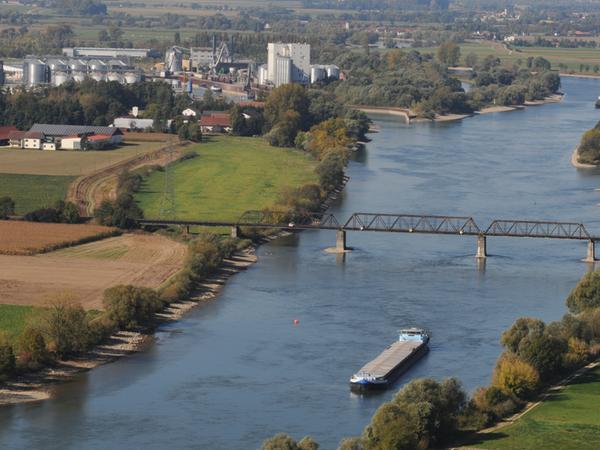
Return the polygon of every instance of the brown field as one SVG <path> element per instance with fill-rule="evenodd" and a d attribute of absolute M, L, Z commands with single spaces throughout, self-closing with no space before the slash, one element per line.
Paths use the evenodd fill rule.
<path fill-rule="evenodd" d="M 42 223 L 18 221 L 0 221 L 0 254 L 15 255 L 29 255 L 64 247 L 86 240 L 105 237 L 118 231 L 113 228 L 95 225 Z"/>
<path fill-rule="evenodd" d="M 147 142 L 136 139 L 136 142 L 127 142 L 124 146 L 114 150 L 98 151 L 49 151 L 14 149 L 4 147 L 0 148 L 0 172 L 16 174 L 53 175 L 77 176 L 94 172 L 144 154 L 154 152 L 165 145 L 165 141 L 151 141 Z"/>
<path fill-rule="evenodd" d="M 133 234 L 124 235 L 41 255 L 29 256 L 14 256 L 0 255 L 0 304 L 31 305 L 44 305 L 66 292 L 75 297 L 87 309 L 101 309 L 104 290 L 115 285 L 124 284 L 156 288 L 182 268 L 186 254 L 186 246 L 159 235 Z"/>

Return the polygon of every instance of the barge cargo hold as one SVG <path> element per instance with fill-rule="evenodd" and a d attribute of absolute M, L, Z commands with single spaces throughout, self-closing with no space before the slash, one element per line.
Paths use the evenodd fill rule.
<path fill-rule="evenodd" d="M 399 339 L 390 346 L 374 359 L 365 365 L 355 374 L 351 378 L 349 383 L 352 391 L 359 392 L 378 389 L 384 389 L 388 387 L 406 370 L 416 361 L 428 351 L 429 336 L 426 331 L 416 328 L 410 328 L 399 331 Z"/>

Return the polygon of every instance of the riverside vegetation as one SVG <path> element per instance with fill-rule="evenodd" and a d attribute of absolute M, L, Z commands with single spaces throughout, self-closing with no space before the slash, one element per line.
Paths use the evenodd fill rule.
<path fill-rule="evenodd" d="M 501 342 L 505 350 L 498 359 L 493 372 L 491 385 L 477 389 L 470 399 L 462 388 L 458 380 L 452 378 L 441 381 L 426 379 L 413 380 L 399 391 L 391 402 L 385 403 L 377 410 L 360 437 L 346 438 L 340 443 L 339 450 L 409 450 L 435 448 L 458 441 L 486 441 L 485 435 L 467 436 L 476 431 L 488 427 L 520 410 L 548 387 L 597 358 L 600 351 L 600 271 L 586 274 L 565 300 L 569 311 L 561 320 L 546 324 L 540 320 L 526 317 L 517 319 L 511 327 L 502 334 Z M 262 450 L 313 449 L 319 447 L 311 438 L 305 438 L 298 442 L 283 433 L 265 441 Z M 585 441 L 586 428 L 576 432 L 569 428 L 569 434 L 556 435 L 567 449 L 574 442 Z"/>
<path fill-rule="evenodd" d="M 595 127 L 585 132 L 582 137 L 577 150 L 578 163 L 597 165 L 600 163 L 600 121 L 595 126 Z"/>

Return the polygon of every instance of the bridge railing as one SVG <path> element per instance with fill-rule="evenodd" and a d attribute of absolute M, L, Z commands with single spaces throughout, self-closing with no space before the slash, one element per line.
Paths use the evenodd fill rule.
<path fill-rule="evenodd" d="M 351 230 L 419 233 L 440 234 L 478 235 L 482 232 L 475 222 L 472 217 L 448 216 L 422 215 L 389 214 L 354 213 L 343 226 L 342 229 Z"/>
<path fill-rule="evenodd" d="M 250 210 L 243 213 L 238 220 L 236 226 L 262 227 L 305 228 L 339 229 L 341 226 L 334 214 L 322 213 L 297 212 L 276 210 Z"/>

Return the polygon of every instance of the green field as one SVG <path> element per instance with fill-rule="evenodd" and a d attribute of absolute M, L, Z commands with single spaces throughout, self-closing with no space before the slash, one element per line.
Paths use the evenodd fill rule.
<path fill-rule="evenodd" d="M 65 198 L 69 185 L 76 177 L 66 176 L 30 175 L 18 174 L 0 173 L 0 197 L 8 196 L 15 200 L 16 214 L 23 214 L 39 208 L 51 206 L 56 202 Z"/>
<path fill-rule="evenodd" d="M 314 172 L 315 163 L 308 155 L 295 150 L 271 147 L 261 138 L 247 138 L 226 136 L 212 137 L 209 142 L 195 146 L 198 157 L 175 164 L 170 167 L 170 174 L 175 193 L 176 217 L 180 219 L 212 220 L 227 221 L 236 220 L 244 211 L 272 206 L 282 191 L 287 187 L 295 187 L 311 182 L 317 182 Z M 165 176 L 163 172 L 155 172 L 144 183 L 141 190 L 136 196 L 147 218 L 160 218 L 160 208 Z"/>
<path fill-rule="evenodd" d="M 597 450 L 600 446 L 600 366 L 576 379 L 563 390 L 558 392 L 518 420 L 517 422 L 487 435 L 483 434 L 479 435 L 480 440 L 469 442 L 468 446 L 487 449 L 526 450 L 542 449 L 547 450 Z"/>
<path fill-rule="evenodd" d="M 519 47 L 510 51 L 506 49 L 499 43 L 493 43 L 486 41 L 479 42 L 468 42 L 460 44 L 462 64 L 464 64 L 464 58 L 470 53 L 474 53 L 481 59 L 490 54 L 500 58 L 505 64 L 512 65 L 520 59 L 525 65 L 528 57 L 542 56 L 550 61 L 553 69 L 559 70 L 559 64 L 564 64 L 568 67 L 567 71 L 576 73 L 580 72 L 580 64 L 586 64 L 590 66 L 590 72 L 583 72 L 591 75 L 595 74 L 593 71 L 593 65 L 600 65 L 600 49 L 576 48 L 571 49 L 563 48 L 535 47 Z M 420 52 L 435 53 L 436 47 L 415 48 Z"/>
<path fill-rule="evenodd" d="M 0 334 L 8 339 L 12 343 L 16 343 L 16 340 L 27 324 L 29 320 L 35 320 L 35 319 L 43 309 L 30 306 L 4 305 L 0 305 Z"/>

